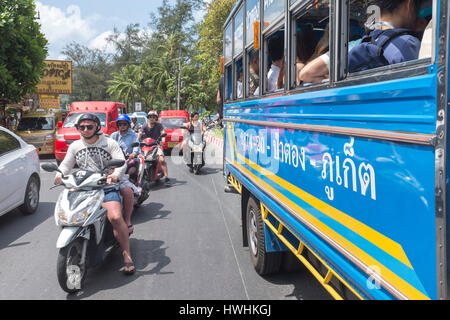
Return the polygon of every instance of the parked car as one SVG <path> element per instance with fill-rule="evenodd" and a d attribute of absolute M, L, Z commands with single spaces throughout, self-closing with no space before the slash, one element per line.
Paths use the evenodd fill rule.
<path fill-rule="evenodd" d="M 37 209 L 39 202 L 40 184 L 41 184 L 38 152 L 34 146 L 26 143 L 23 139 L 9 130 L 0 126 L 0 216 L 18 207 L 23 214 L 33 214 Z"/>

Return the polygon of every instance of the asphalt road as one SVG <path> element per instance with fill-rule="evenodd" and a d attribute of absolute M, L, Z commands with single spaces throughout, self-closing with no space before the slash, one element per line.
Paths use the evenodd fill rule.
<path fill-rule="evenodd" d="M 311 274 L 299 262 L 294 271 L 263 277 L 256 274 L 251 264 L 248 249 L 243 247 L 240 216 L 240 195 L 223 192 L 224 184 L 221 168 L 221 153 L 209 145 L 209 160 L 201 175 L 195 176 L 190 173 L 179 157 L 167 157 L 172 186 L 168 187 L 158 186 L 152 190 L 149 198 L 133 215 L 132 219 L 135 229 L 130 241 L 132 255 L 137 271 L 133 276 L 125 276 L 119 271 L 123 266 L 119 249 L 100 266 L 90 270 L 83 290 L 75 295 L 68 295 L 60 289 L 56 276 L 57 250 L 55 246 L 59 231 L 54 222 L 53 213 L 55 202 L 60 192 L 58 188 L 51 190 L 54 175 L 41 170 L 41 196 L 38 211 L 30 216 L 23 216 L 17 209 L 0 217 L 0 299 L 44 299 L 55 300 L 76 299 L 191 300 L 321 300 L 330 299 L 330 295 L 322 288 Z M 49 157 L 40 161 L 55 161 Z"/>

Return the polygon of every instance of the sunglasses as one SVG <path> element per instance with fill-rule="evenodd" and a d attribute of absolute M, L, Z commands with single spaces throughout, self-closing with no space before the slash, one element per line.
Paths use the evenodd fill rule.
<path fill-rule="evenodd" d="M 77 126 L 78 130 L 83 131 L 87 129 L 88 130 L 92 130 L 94 127 L 94 125 L 79 125 Z"/>
<path fill-rule="evenodd" d="M 128 126 L 128 123 L 126 122 L 119 122 L 118 125 L 118 127 L 123 126 Z"/>

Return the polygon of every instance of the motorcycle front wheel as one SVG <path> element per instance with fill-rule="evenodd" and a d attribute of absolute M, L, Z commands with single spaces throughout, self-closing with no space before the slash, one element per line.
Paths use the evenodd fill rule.
<path fill-rule="evenodd" d="M 82 256 L 83 240 L 82 238 L 78 238 L 73 241 L 67 246 L 60 249 L 57 260 L 57 273 L 58 281 L 61 287 L 65 292 L 70 293 L 74 293 L 80 290 L 85 279 L 86 273 L 86 266 L 81 264 Z"/>

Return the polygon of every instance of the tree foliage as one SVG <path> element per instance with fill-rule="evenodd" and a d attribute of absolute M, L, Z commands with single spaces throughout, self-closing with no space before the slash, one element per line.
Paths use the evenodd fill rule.
<path fill-rule="evenodd" d="M 79 99 L 96 94 L 98 99 L 114 99 L 127 103 L 131 111 L 135 102 L 142 102 L 145 110 L 153 109 L 158 110 L 176 108 L 178 89 L 180 94 L 180 108 L 189 110 L 212 109 L 217 108 L 215 100 L 218 86 L 220 57 L 222 53 L 223 25 L 236 0 L 213 0 L 205 7 L 204 0 L 178 0 L 174 1 L 164 0 L 155 14 L 150 15 L 151 32 L 144 33 L 138 24 L 130 24 L 123 33 L 117 30 L 107 39 L 115 48 L 116 53 L 109 57 L 100 52 L 73 43 L 65 49 L 64 53 L 74 61 L 74 98 Z M 204 8 L 206 12 L 205 18 L 197 25 L 194 20 L 194 11 Z M 97 87 L 92 84 L 95 75 L 99 78 Z M 93 92 L 94 87 L 97 91 Z"/>
<path fill-rule="evenodd" d="M 41 78 L 44 67 L 44 63 L 47 53 L 47 41 L 41 32 L 39 23 L 35 19 L 36 12 L 33 0 L 2 0 L 0 3 L 0 98 L 3 106 L 9 103 L 17 103 L 27 94 L 35 93 L 35 89 Z"/>

